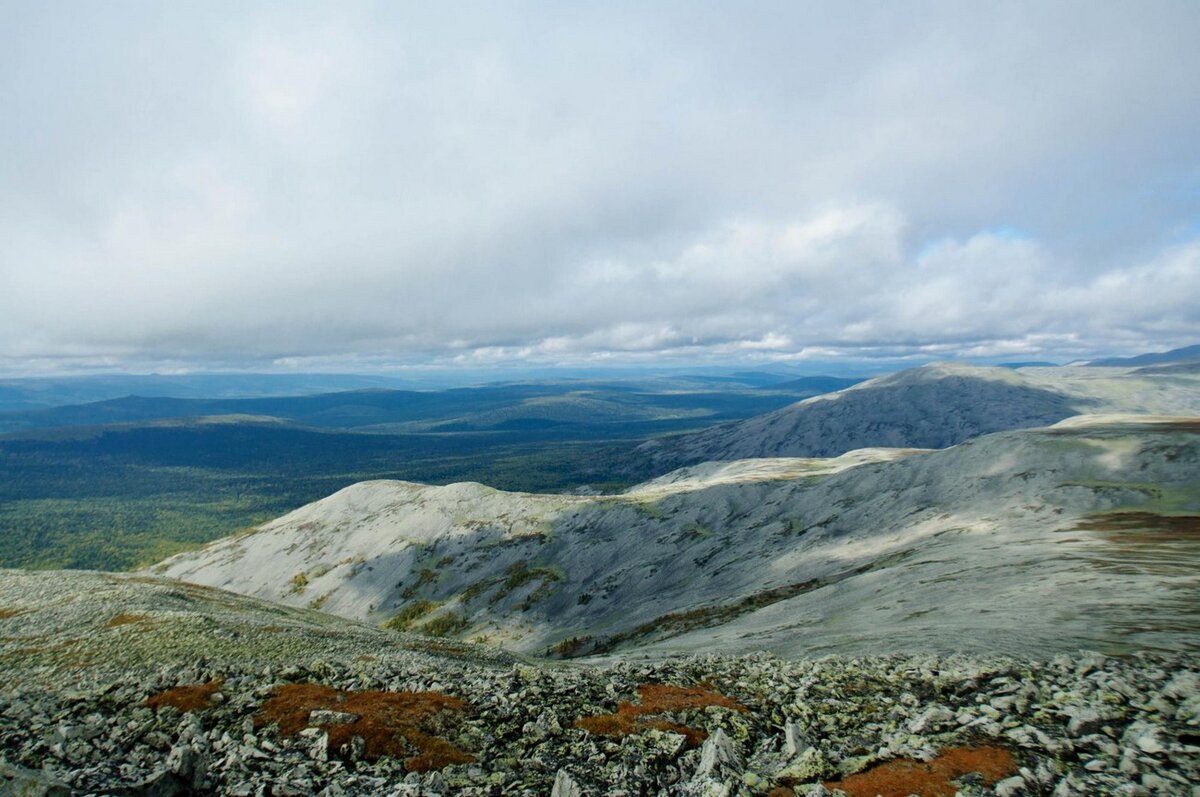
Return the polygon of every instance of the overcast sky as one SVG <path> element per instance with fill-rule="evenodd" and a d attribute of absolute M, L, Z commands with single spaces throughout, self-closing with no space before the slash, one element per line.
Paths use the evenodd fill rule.
<path fill-rule="evenodd" d="M 31 372 L 86 367 L 376 368 L 403 363 L 745 362 L 895 355 L 1052 359 L 1168 348 L 1200 341 L 1200 2 L 962 3 L 432 3 L 0 2 L 0 372 Z"/>

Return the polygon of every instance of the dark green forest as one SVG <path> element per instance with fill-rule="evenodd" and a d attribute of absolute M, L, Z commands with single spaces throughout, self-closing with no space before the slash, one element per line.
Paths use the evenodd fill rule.
<path fill-rule="evenodd" d="M 400 479 L 436 484 L 473 480 L 506 490 L 555 492 L 584 487 L 607 492 L 620 490 L 650 475 L 635 452 L 643 440 L 770 411 L 821 390 L 823 383 L 778 390 L 737 383 L 670 384 L 656 392 L 626 385 L 590 386 L 545 384 L 426 392 L 373 390 L 288 398 L 200 400 L 137 397 L 0 416 L 0 423 L 24 430 L 0 436 L 0 567 L 130 569 L 266 521 L 364 479 Z"/>

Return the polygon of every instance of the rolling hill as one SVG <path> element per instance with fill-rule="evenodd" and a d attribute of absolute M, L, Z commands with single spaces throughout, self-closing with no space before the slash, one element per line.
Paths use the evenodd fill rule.
<path fill-rule="evenodd" d="M 1195 531 L 1200 513 L 1200 425 L 1189 419 L 1093 416 L 1042 428 L 987 435 L 942 451 L 870 450 L 822 460 L 779 459 L 703 465 L 651 481 L 616 497 L 508 493 L 471 483 L 435 487 L 399 482 L 360 483 L 249 532 L 170 559 L 153 569 L 163 575 L 405 629 L 494 642 L 518 651 L 572 655 L 618 651 L 767 650 L 791 656 L 831 653 L 982 650 L 1030 655 L 1066 650 L 1194 649 L 1200 636 L 1200 558 Z"/>

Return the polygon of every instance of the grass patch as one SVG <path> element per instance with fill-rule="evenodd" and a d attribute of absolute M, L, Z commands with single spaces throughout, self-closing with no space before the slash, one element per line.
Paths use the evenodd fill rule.
<path fill-rule="evenodd" d="M 308 577 L 306 573 L 302 571 L 295 574 L 290 581 L 291 585 L 289 590 L 289 594 L 298 594 L 302 592 L 307 588 L 308 582 Z"/>
<path fill-rule="evenodd" d="M 313 599 L 308 603 L 308 607 L 315 610 L 319 610 L 322 609 L 327 600 L 331 597 L 335 590 L 330 590 Z"/>
<path fill-rule="evenodd" d="M 407 604 L 389 619 L 383 623 L 383 627 L 395 631 L 408 631 L 415 621 L 437 607 L 437 603 L 425 599 Z"/>
<path fill-rule="evenodd" d="M 432 583 L 437 580 L 438 576 L 437 572 L 426 567 L 419 572 L 416 582 L 408 586 L 402 593 L 402 597 L 406 599 L 410 599 L 415 596 L 418 591 L 426 585 Z"/>
<path fill-rule="evenodd" d="M 222 679 L 216 679 L 207 683 L 182 686 L 160 692 L 147 699 L 146 705 L 155 710 L 169 706 L 177 709 L 182 712 L 199 711 L 211 707 L 213 703 L 213 695 L 219 690 L 223 683 Z"/>
<path fill-rule="evenodd" d="M 708 736 L 706 730 L 670 721 L 664 717 L 715 706 L 743 713 L 749 710 L 737 702 L 711 689 L 703 687 L 682 687 L 660 684 L 647 684 L 638 687 L 639 703 L 621 701 L 614 713 L 581 718 L 575 722 L 575 726 L 596 735 L 611 737 L 622 737 L 652 729 L 678 733 L 685 736 L 687 747 L 698 747 Z"/>
<path fill-rule="evenodd" d="M 1116 532 L 1134 532 L 1141 531 L 1174 537 L 1200 539 L 1200 515 L 1169 515 L 1152 512 L 1131 510 L 1102 513 L 1093 515 L 1077 524 L 1077 529 L 1091 531 Z"/>
<path fill-rule="evenodd" d="M 110 629 L 135 624 L 140 624 L 149 622 L 151 618 L 145 614 L 123 613 L 113 616 L 103 627 Z"/>
<path fill-rule="evenodd" d="M 421 633 L 435 637 L 446 637 L 457 633 L 467 628 L 469 623 L 466 615 L 456 612 L 447 612 L 432 619 L 415 630 Z"/>
<path fill-rule="evenodd" d="M 1016 761 L 1008 750 L 996 747 L 956 747 L 942 750 L 937 757 L 928 762 L 900 759 L 883 763 L 864 772 L 849 776 L 840 781 L 827 782 L 823 785 L 829 790 L 840 789 L 852 797 L 907 797 L 913 793 L 926 797 L 953 797 L 959 790 L 953 781 L 972 773 L 979 775 L 988 787 L 1017 771 Z"/>
<path fill-rule="evenodd" d="M 536 581 L 540 581 L 539 586 L 516 607 L 520 611 L 525 611 L 547 596 L 553 583 L 563 580 L 563 576 L 554 569 L 543 567 L 530 567 L 525 561 L 518 561 L 508 568 L 503 582 L 489 600 L 489 604 L 494 606 L 514 591 Z"/>
<path fill-rule="evenodd" d="M 442 737 L 469 708 L 463 700 L 437 692 L 339 691 L 325 685 L 302 683 L 281 685 L 264 704 L 254 721 L 258 728 L 275 722 L 281 735 L 292 736 L 311 725 L 308 718 L 313 711 L 325 709 L 352 715 L 356 718 L 348 723 L 321 726 L 328 734 L 327 751 L 336 755 L 355 737 L 361 738 L 365 744 L 363 759 L 373 761 L 385 756 L 402 759 L 408 771 L 423 772 L 441 769 L 447 765 L 470 763 L 474 758 Z"/>

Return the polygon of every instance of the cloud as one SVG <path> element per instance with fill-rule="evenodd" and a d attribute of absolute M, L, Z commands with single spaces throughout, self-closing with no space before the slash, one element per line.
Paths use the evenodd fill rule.
<path fill-rule="evenodd" d="M 1171 345 L 1200 338 L 1200 320 L 1186 299 L 1197 278 L 1195 223 L 1200 215 L 1200 54 L 1193 45 L 1200 14 L 1193 3 L 1156 2 L 1130 7 L 1014 2 L 996 10 L 933 2 L 916 7 L 614 3 L 564 12 L 553 4 L 444 8 L 365 3 L 287 6 L 215 3 L 167 9 L 132 1 L 103 7 L 5 6 L 0 16 L 0 357 L 10 370 L 31 359 L 216 364 L 617 359 L 624 357 L 801 358 L 814 353 L 1026 352 L 1054 356 Z"/>

